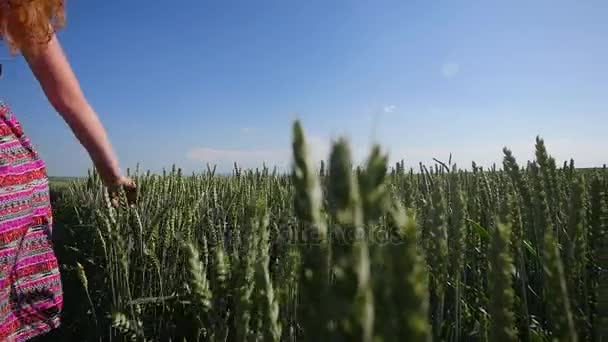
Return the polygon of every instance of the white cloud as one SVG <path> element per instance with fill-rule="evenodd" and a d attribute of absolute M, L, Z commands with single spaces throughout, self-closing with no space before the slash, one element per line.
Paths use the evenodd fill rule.
<path fill-rule="evenodd" d="M 394 105 L 387 105 L 383 107 L 383 112 L 386 113 L 392 113 L 396 110 L 396 106 Z"/>
<path fill-rule="evenodd" d="M 254 131 L 256 129 L 253 127 L 249 127 L 249 126 L 247 127 L 243 127 L 240 129 L 241 133 L 250 133 Z"/>
<path fill-rule="evenodd" d="M 263 162 L 270 166 L 279 166 L 283 165 L 289 156 L 289 151 L 285 149 L 223 149 L 208 147 L 196 147 L 187 152 L 187 158 L 191 161 L 208 163 L 212 164 L 216 163 L 221 164 L 227 163 L 230 164 L 235 162 L 244 167 L 251 167 L 261 165 Z"/>
<path fill-rule="evenodd" d="M 227 149 L 204 146 L 191 148 L 186 155 L 187 159 L 191 161 L 229 166 L 235 162 L 243 167 L 253 167 L 260 166 L 264 163 L 271 167 L 276 166 L 280 168 L 288 167 L 292 157 L 292 152 L 290 148 L 250 149 Z M 306 139 L 308 146 L 311 159 L 315 164 L 319 163 L 321 159 L 328 160 L 331 146 L 330 140 L 319 136 L 309 135 Z"/>
<path fill-rule="evenodd" d="M 460 71 L 460 66 L 458 63 L 454 62 L 448 62 L 444 64 L 443 63 L 441 70 L 442 75 L 446 78 L 451 78 L 457 75 Z"/>
<path fill-rule="evenodd" d="M 412 167 L 417 171 L 419 161 L 428 166 L 434 164 L 433 157 L 447 163 L 451 152 L 452 162 L 457 164 L 459 168 L 470 169 L 472 160 L 476 162 L 478 166 L 489 167 L 494 163 L 501 169 L 503 157 L 502 148 L 506 146 L 511 149 L 519 164 L 524 166 L 528 160 L 534 160 L 534 140 L 522 142 L 516 141 L 505 144 L 496 143 L 482 144 L 465 144 L 414 146 L 393 146 L 381 144 L 382 152 L 388 152 L 389 158 L 389 166 L 393 166 L 395 162 L 403 159 L 408 167 Z M 205 147 L 191 149 L 187 156 L 189 160 L 203 163 L 216 164 L 222 169 L 230 169 L 235 161 L 240 166 L 245 168 L 260 167 L 264 163 L 271 168 L 275 166 L 284 171 L 288 171 L 291 164 L 291 150 L 285 149 L 221 149 Z M 574 143 L 569 140 L 547 142 L 548 151 L 556 160 L 559 165 L 565 160 L 573 157 L 578 167 L 600 166 L 608 161 L 602 151 L 608 150 L 608 144 L 600 144 L 585 142 Z M 307 139 L 312 162 L 318 167 L 321 160 L 329 161 L 331 149 L 331 141 L 325 138 L 311 135 Z M 351 151 L 354 165 L 360 165 L 366 161 L 370 151 L 370 146 L 350 143 Z"/>
<path fill-rule="evenodd" d="M 291 148 L 287 149 L 272 148 L 268 149 L 229 149 L 209 147 L 194 147 L 187 152 L 186 158 L 190 161 L 201 163 L 217 164 L 221 168 L 229 169 L 235 161 L 240 166 L 245 168 L 258 167 L 264 163 L 270 167 L 276 166 L 280 169 L 285 170 L 291 166 L 292 158 L 292 152 Z M 307 135 L 306 139 L 311 160 L 317 167 L 322 160 L 329 161 L 330 154 L 333 140 L 317 135 Z M 370 149 L 350 141 L 353 163 L 360 164 L 364 162 L 369 153 Z"/>

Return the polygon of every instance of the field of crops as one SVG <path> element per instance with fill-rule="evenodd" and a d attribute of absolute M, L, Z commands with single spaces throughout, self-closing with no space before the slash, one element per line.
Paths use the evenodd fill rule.
<path fill-rule="evenodd" d="M 608 226 L 608 170 L 577 170 L 572 162 L 557 165 L 540 138 L 536 141 L 536 160 L 519 164 L 507 148 L 502 166 L 486 170 L 473 165 L 463 172 L 449 162 L 407 170 L 401 162 L 390 166 L 380 148 L 373 148 L 366 165 L 352 166 L 347 141 L 337 140 L 327 161 L 319 166 L 309 158 L 302 128 L 296 123 L 293 130 L 293 173 L 281 175 L 269 169 L 242 170 L 235 166 L 232 176 L 217 175 L 213 170 L 184 176 L 178 168 L 161 175 L 133 173 L 141 189 L 136 207 L 115 209 L 109 203 L 96 175 L 53 192 L 56 247 L 62 265 L 65 299 L 62 339 L 73 341 L 125 340 L 142 341 L 582 341 L 600 341 L 602 327 L 608 327 L 605 283 L 608 255 L 605 251 Z"/>

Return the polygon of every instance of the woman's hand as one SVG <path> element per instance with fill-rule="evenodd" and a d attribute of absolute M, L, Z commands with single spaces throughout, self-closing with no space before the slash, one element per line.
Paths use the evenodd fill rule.
<path fill-rule="evenodd" d="M 120 205 L 125 203 L 121 203 L 121 190 L 124 190 L 126 197 L 127 203 L 125 204 L 131 205 L 135 204 L 137 199 L 137 186 L 135 182 L 131 179 L 127 177 L 121 176 L 110 183 L 104 182 L 108 190 L 110 197 L 111 202 L 114 207 L 119 207 Z"/>

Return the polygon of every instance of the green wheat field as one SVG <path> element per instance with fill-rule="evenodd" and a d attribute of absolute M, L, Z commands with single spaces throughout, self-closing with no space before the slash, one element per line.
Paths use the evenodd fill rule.
<path fill-rule="evenodd" d="M 380 145 L 372 149 L 365 164 L 353 166 L 347 140 L 336 140 L 325 164 L 310 159 L 303 128 L 295 121 L 292 134 L 292 171 L 282 174 L 269 168 L 244 170 L 235 165 L 232 175 L 218 175 L 213 168 L 186 176 L 177 167 L 160 175 L 131 171 L 139 186 L 139 202 L 133 207 L 113 208 L 95 172 L 84 179 L 53 179 L 54 237 L 65 290 L 64 316 L 59 339 L 69 341 L 375 341 L 599 341 L 606 335 L 608 304 L 606 284 L 608 225 L 608 169 L 576 169 L 573 161 L 559 162 L 552 158 L 542 139 L 537 137 L 534 161 L 520 161 L 505 147 L 502 165 L 489 169 L 467 166 L 467 172 L 446 161 L 407 170 L 402 162 L 390 166 Z"/>

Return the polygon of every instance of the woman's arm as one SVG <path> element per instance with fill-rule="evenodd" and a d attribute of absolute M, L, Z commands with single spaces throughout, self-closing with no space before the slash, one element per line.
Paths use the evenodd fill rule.
<path fill-rule="evenodd" d="M 49 43 L 34 54 L 27 51 L 21 51 L 51 104 L 64 119 L 80 142 L 88 152 L 104 183 L 108 186 L 122 185 L 122 179 L 117 159 L 103 127 L 97 115 L 84 96 L 77 79 L 70 65 L 56 36 L 54 34 Z"/>

